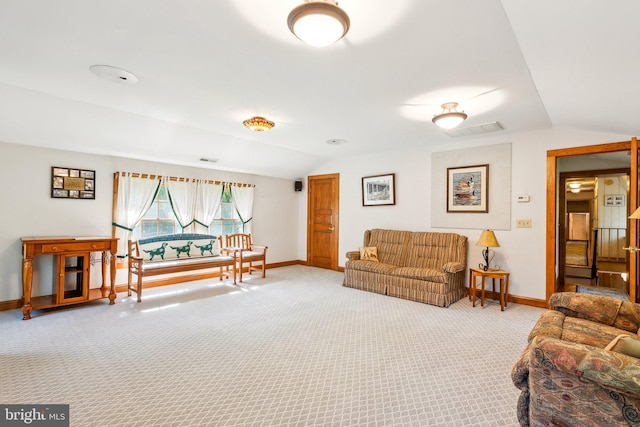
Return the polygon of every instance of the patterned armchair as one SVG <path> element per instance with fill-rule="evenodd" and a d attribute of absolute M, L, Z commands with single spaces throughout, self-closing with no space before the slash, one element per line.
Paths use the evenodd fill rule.
<path fill-rule="evenodd" d="M 512 370 L 512 381 L 522 392 L 518 400 L 517 414 L 521 426 L 640 426 L 640 339 L 638 332 L 640 325 L 640 305 L 603 296 L 567 292 L 553 294 L 549 303 L 554 310 L 545 311 L 529 335 L 529 344 Z"/>

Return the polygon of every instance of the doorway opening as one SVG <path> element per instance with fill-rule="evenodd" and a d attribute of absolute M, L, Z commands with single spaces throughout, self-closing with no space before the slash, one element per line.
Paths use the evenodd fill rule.
<path fill-rule="evenodd" d="M 609 295 L 623 299 L 629 299 L 629 256 L 623 247 L 629 246 L 627 225 L 629 190 L 629 168 L 620 168 L 561 173 L 559 183 L 559 217 L 558 244 L 559 248 L 558 269 L 558 290 Z M 601 164 L 611 164 L 615 160 L 608 159 Z"/>
<path fill-rule="evenodd" d="M 591 286 L 592 280 L 596 285 L 608 284 L 599 290 L 625 288 L 630 301 L 638 301 L 638 257 L 635 253 L 638 245 L 638 221 L 628 220 L 628 216 L 638 205 L 638 174 L 640 161 L 640 148 L 636 137 L 628 141 L 553 150 L 547 151 L 546 246 L 546 301 L 553 293 L 565 290 L 565 283 L 570 284 L 565 274 L 568 251 L 571 267 L 586 267 L 593 271 L 581 272 L 588 275 L 589 283 L 584 287 Z M 608 194 L 591 198 L 591 206 L 585 206 L 584 201 L 568 204 L 566 196 L 571 179 L 608 174 L 628 176 L 622 179 L 628 183 L 624 191 Z M 624 236 L 616 234 L 623 227 L 602 225 L 602 215 L 596 225 L 593 218 L 598 219 L 594 206 L 602 212 L 604 208 L 616 207 L 625 214 L 626 228 Z M 601 245 L 606 244 L 625 251 L 623 256 L 611 251 L 606 255 Z M 619 271 L 622 256 L 625 260 L 626 267 L 624 272 Z M 573 213 L 571 220 L 575 230 L 569 231 L 569 216 Z M 610 177 L 601 176 L 601 185 L 612 185 L 604 183 Z M 627 281 L 626 286 L 615 282 L 620 280 Z M 570 243 L 571 247 L 566 246 L 569 240 L 583 241 Z M 580 276 L 575 270 L 570 272 L 572 276 Z M 614 234 L 605 237 L 605 232 Z"/>

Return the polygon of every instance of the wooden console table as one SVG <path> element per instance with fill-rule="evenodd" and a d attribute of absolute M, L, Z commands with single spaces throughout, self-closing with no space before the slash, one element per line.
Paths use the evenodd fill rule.
<path fill-rule="evenodd" d="M 116 294 L 115 290 L 117 238 L 107 237 L 22 237 L 22 248 L 23 320 L 31 319 L 31 310 L 77 303 L 108 297 L 111 304 L 115 304 Z M 33 262 L 34 257 L 44 255 L 57 255 L 57 261 L 54 265 L 54 294 L 32 298 Z M 102 284 L 100 288 L 90 289 L 90 253 L 102 251 Z M 110 268 L 110 288 L 109 292 L 106 284 L 107 264 Z"/>

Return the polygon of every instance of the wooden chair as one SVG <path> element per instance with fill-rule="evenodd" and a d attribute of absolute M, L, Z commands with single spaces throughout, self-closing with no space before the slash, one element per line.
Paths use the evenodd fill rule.
<path fill-rule="evenodd" d="M 254 271 L 258 271 L 262 273 L 262 277 L 266 278 L 266 255 L 268 247 L 256 245 L 252 243 L 250 234 L 232 234 L 230 235 L 225 235 L 225 248 L 233 248 L 238 250 L 237 263 L 236 271 L 239 272 L 239 281 L 242 282 L 243 266 L 248 263 L 248 273 L 250 274 Z M 254 265 L 257 261 L 260 265 Z"/>

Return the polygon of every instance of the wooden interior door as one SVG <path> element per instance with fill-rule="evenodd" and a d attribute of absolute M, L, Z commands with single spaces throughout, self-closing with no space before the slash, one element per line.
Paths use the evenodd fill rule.
<path fill-rule="evenodd" d="M 338 270 L 339 218 L 339 174 L 329 174 L 308 177 L 308 217 L 307 240 L 307 265 L 317 267 Z"/>

